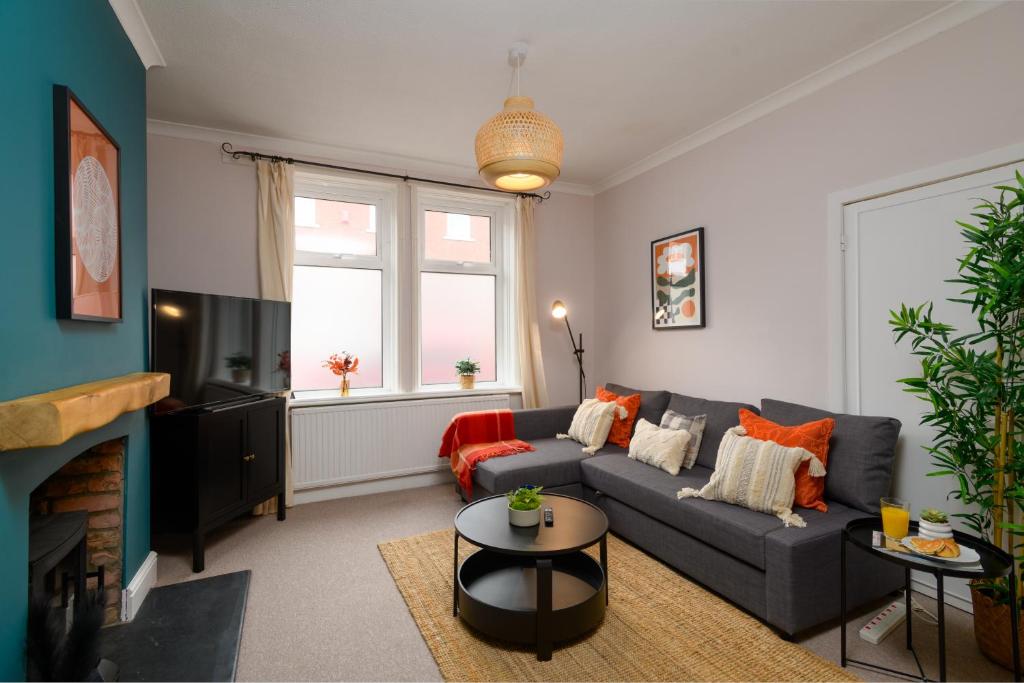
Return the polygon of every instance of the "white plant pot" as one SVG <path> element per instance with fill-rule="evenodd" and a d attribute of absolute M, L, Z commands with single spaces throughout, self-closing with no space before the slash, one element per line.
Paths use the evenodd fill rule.
<path fill-rule="evenodd" d="M 509 523 L 514 526 L 523 527 L 529 527 L 539 525 L 541 518 L 541 507 L 531 510 L 516 510 L 511 508 L 508 509 L 509 515 Z"/>
<path fill-rule="evenodd" d="M 930 539 L 953 538 L 953 530 L 949 522 L 939 524 L 929 522 L 925 520 L 919 520 L 919 535 L 924 538 Z"/>

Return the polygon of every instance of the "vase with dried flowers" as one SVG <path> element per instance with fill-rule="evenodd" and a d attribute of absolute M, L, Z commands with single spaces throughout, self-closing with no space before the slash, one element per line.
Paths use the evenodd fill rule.
<path fill-rule="evenodd" d="M 340 392 L 341 396 L 348 396 L 350 388 L 348 374 L 358 374 L 359 358 L 344 351 L 340 354 L 332 354 L 328 360 L 324 361 L 323 366 L 329 369 L 336 375 L 342 377 L 340 388 Z"/>

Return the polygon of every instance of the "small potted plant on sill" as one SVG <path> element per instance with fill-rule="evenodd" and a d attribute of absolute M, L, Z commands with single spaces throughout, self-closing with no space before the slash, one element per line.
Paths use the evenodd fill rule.
<path fill-rule="evenodd" d="M 539 525 L 541 517 L 541 506 L 543 502 L 543 498 L 540 494 L 542 487 L 530 485 L 524 485 L 519 488 L 507 493 L 509 518 L 509 523 L 514 526 L 523 527 L 529 527 Z"/>
<path fill-rule="evenodd" d="M 474 361 L 467 357 L 466 359 L 455 362 L 455 368 L 459 377 L 460 385 L 461 389 L 470 390 L 474 388 L 475 384 L 475 375 L 480 372 L 480 366 L 479 362 Z"/>
<path fill-rule="evenodd" d="M 345 351 L 340 354 L 332 354 L 329 359 L 323 362 L 323 366 L 327 368 L 336 375 L 342 377 L 340 388 L 340 395 L 344 397 L 349 396 L 350 386 L 348 374 L 358 374 L 359 358 Z"/>
<path fill-rule="evenodd" d="M 227 367 L 230 369 L 232 381 L 238 384 L 246 384 L 250 383 L 251 377 L 252 361 L 251 357 L 242 352 L 238 352 L 225 358 Z"/>
<path fill-rule="evenodd" d="M 937 509 L 928 508 L 923 510 L 920 515 L 919 526 L 919 535 L 925 538 L 936 539 L 953 538 L 953 530 L 946 513 Z"/>

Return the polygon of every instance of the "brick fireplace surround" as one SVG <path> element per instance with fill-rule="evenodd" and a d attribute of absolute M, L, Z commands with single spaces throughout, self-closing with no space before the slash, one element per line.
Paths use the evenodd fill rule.
<path fill-rule="evenodd" d="M 90 515 L 86 535 L 88 571 L 94 571 L 98 565 L 104 565 L 106 594 L 105 624 L 115 623 L 120 620 L 121 604 L 121 586 L 123 567 L 123 513 L 126 440 L 122 437 L 100 443 L 74 458 L 49 477 L 30 496 L 30 515 L 42 515 L 86 509 Z M 95 588 L 96 579 L 91 579 L 88 587 Z"/>

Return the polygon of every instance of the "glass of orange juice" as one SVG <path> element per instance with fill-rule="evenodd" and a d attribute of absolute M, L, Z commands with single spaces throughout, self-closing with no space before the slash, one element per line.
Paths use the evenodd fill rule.
<path fill-rule="evenodd" d="M 910 518 L 909 503 L 900 499 L 890 498 L 880 498 L 883 532 L 887 538 L 894 541 L 900 541 L 908 535 Z"/>

